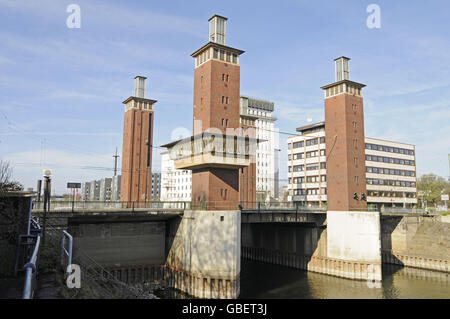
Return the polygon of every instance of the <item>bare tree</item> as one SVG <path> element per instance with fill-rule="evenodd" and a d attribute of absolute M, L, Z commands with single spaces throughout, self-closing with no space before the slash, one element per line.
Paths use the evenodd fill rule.
<path fill-rule="evenodd" d="M 0 158 L 0 191 L 16 191 L 23 190 L 23 186 L 19 183 L 11 180 L 12 178 L 12 169 L 11 165 L 9 161 L 1 160 Z"/>
<path fill-rule="evenodd" d="M 12 175 L 12 169 L 9 161 L 0 160 L 0 183 L 1 185 L 9 183 Z"/>

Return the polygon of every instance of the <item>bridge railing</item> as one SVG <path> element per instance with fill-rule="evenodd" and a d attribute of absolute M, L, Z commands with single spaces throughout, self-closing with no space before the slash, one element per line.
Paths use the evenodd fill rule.
<path fill-rule="evenodd" d="M 199 210 L 258 210 L 262 211 L 275 210 L 288 210 L 297 211 L 301 210 L 318 211 L 326 211 L 326 205 L 304 205 L 294 202 L 279 202 L 275 201 L 269 202 L 229 201 L 225 200 L 219 201 L 149 201 L 145 202 L 137 201 L 130 201 L 126 202 L 120 201 L 71 201 L 51 200 L 49 207 L 49 211 L 76 211 L 101 210 L 116 210 L 129 209 L 133 210 L 144 209 L 175 209 L 184 210 L 188 209 Z M 42 202 L 35 202 L 33 208 L 36 211 L 43 210 L 44 206 Z"/>
<path fill-rule="evenodd" d="M 30 211 L 28 225 L 28 233 L 25 235 L 19 235 L 19 240 L 16 254 L 15 271 L 15 275 L 23 271 L 25 274 L 24 287 L 22 295 L 23 299 L 32 299 L 37 285 L 36 281 L 41 238 L 41 229 L 39 223 L 31 217 L 32 200 L 30 206 Z"/>
<path fill-rule="evenodd" d="M 97 210 L 108 209 L 112 210 L 117 209 L 117 210 L 126 209 L 178 209 L 182 210 L 191 208 L 191 202 L 185 201 L 150 201 L 146 202 L 136 201 L 130 201 L 126 202 L 120 201 L 69 201 L 51 200 L 49 207 L 49 211 L 72 211 Z M 32 210 L 43 210 L 44 206 L 43 202 L 35 202 Z"/>

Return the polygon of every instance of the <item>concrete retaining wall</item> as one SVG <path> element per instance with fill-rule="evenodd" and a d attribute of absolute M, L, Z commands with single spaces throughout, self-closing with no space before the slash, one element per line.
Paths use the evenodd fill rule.
<path fill-rule="evenodd" d="M 441 219 L 441 216 L 434 217 L 412 216 L 382 216 L 382 252 L 383 262 L 387 263 L 419 268 L 446 272 L 450 272 L 450 224 Z"/>
<path fill-rule="evenodd" d="M 239 282 L 240 268 L 241 226 L 240 211 L 186 211 L 173 239 L 167 258 L 166 266 L 174 275 L 174 287 L 194 296 L 204 298 L 238 298 L 240 290 Z"/>
<path fill-rule="evenodd" d="M 112 223 L 90 224 L 69 224 L 69 232 L 74 238 L 74 248 L 82 250 L 105 268 L 115 267 L 160 264 L 165 264 L 165 222 L 141 222 L 139 223 Z"/>

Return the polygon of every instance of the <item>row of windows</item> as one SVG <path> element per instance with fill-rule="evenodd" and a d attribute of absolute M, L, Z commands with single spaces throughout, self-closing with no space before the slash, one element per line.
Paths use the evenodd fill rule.
<path fill-rule="evenodd" d="M 319 137 L 321 138 L 317 138 L 306 140 L 306 146 L 316 145 L 319 144 L 319 140 L 321 144 L 325 143 L 325 137 Z M 293 144 L 293 148 L 300 148 L 304 146 L 305 145 L 305 141 L 302 141 L 298 142 L 294 142 Z"/>
<path fill-rule="evenodd" d="M 306 158 L 311 158 L 319 156 L 319 154 L 320 152 L 320 156 L 325 156 L 325 150 L 323 149 L 319 151 L 314 151 L 306 152 Z M 293 154 L 293 159 L 295 160 L 304 158 L 303 157 L 303 153 L 296 153 L 298 154 Z M 288 154 L 288 160 L 291 160 L 291 154 Z"/>
<path fill-rule="evenodd" d="M 371 167 L 366 167 L 366 172 L 370 173 L 385 174 L 390 175 L 409 176 L 414 177 L 415 175 L 415 171 L 402 170 L 394 169 L 381 168 Z"/>
<path fill-rule="evenodd" d="M 227 51 L 221 50 L 214 48 L 213 57 L 213 58 L 218 59 L 222 61 L 231 62 L 237 64 L 237 54 L 232 54 L 231 52 Z"/>
<path fill-rule="evenodd" d="M 309 183 L 314 183 L 319 182 L 319 180 L 322 182 L 326 182 L 326 175 L 321 175 L 319 179 L 319 177 L 320 176 L 307 176 L 306 178 L 306 182 Z M 288 182 L 290 185 L 292 180 L 294 184 L 300 184 L 305 183 L 305 177 L 297 177 L 293 178 L 288 178 Z"/>
<path fill-rule="evenodd" d="M 384 185 L 393 186 L 412 187 L 416 187 L 416 183 L 415 182 L 405 181 L 390 180 L 376 179 L 367 179 L 367 184 L 372 185 Z"/>
<path fill-rule="evenodd" d="M 326 188 L 320 188 L 322 189 L 316 188 L 312 188 L 314 189 L 295 189 L 294 191 L 294 195 L 326 195 L 327 193 Z"/>
<path fill-rule="evenodd" d="M 416 193 L 412 192 L 402 192 L 384 191 L 368 191 L 368 196 L 377 197 L 393 197 L 406 198 L 414 198 L 416 197 Z"/>
<path fill-rule="evenodd" d="M 414 155 L 414 151 L 412 150 L 400 148 L 386 146 L 374 144 L 366 143 L 365 145 L 366 149 L 381 151 L 389 152 L 394 153 L 398 153 L 408 155 Z"/>
<path fill-rule="evenodd" d="M 366 160 L 368 161 L 372 161 L 388 163 L 405 165 L 409 165 L 413 166 L 415 165 L 415 161 L 411 160 L 398 159 L 396 158 L 386 157 L 371 155 L 366 155 Z"/>
<path fill-rule="evenodd" d="M 325 90 L 326 94 L 326 97 L 332 96 L 341 93 L 345 92 L 344 91 L 351 94 L 361 95 L 361 88 L 359 87 L 354 86 L 347 83 L 344 88 L 344 84 L 342 84 L 332 87 L 328 88 Z"/>
<path fill-rule="evenodd" d="M 315 163 L 311 164 L 307 164 L 306 166 L 306 170 L 309 171 L 314 170 L 318 170 L 319 168 L 319 164 Z M 305 166 L 303 165 L 297 165 L 293 166 L 293 171 L 296 172 L 303 171 L 305 170 Z M 327 163 L 323 162 L 321 163 L 320 164 L 320 169 L 324 169 L 326 168 L 326 164 Z M 288 169 L 289 172 L 292 172 L 292 166 L 289 166 Z"/>
<path fill-rule="evenodd" d="M 214 47 L 213 54 L 213 58 L 216 59 L 227 62 L 231 62 L 235 64 L 237 64 L 237 60 L 238 58 L 237 54 L 229 52 L 230 51 L 220 50 Z M 203 63 L 209 60 L 210 58 L 210 50 L 206 50 L 200 54 L 196 57 L 196 65 L 198 66 Z"/>

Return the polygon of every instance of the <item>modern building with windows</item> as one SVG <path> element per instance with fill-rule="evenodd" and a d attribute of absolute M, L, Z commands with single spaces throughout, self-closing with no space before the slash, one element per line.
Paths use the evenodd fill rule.
<path fill-rule="evenodd" d="M 367 201 L 369 207 L 383 208 L 390 207 L 414 207 L 417 203 L 416 169 L 415 162 L 415 145 L 365 137 L 365 154 Z M 325 121 L 297 128 L 298 136 L 288 138 L 288 187 L 289 193 L 288 200 L 305 204 L 322 206 L 327 204 L 327 184 L 326 161 L 327 151 L 332 149 L 333 145 L 329 146 L 325 144 Z"/>
<path fill-rule="evenodd" d="M 191 201 L 192 181 L 192 172 L 188 170 L 175 169 L 174 160 L 170 159 L 168 151 L 161 153 L 161 193 L 160 197 L 161 201 Z"/>
<path fill-rule="evenodd" d="M 151 176 L 151 200 L 160 200 L 161 192 L 161 173 L 152 173 Z"/>
<path fill-rule="evenodd" d="M 95 180 L 88 182 L 82 183 L 82 200 L 89 201 L 120 201 L 121 179 L 121 175 L 116 176 L 103 178 L 99 180 Z"/>
<path fill-rule="evenodd" d="M 277 119 L 271 115 L 274 110 L 274 103 L 272 102 L 245 96 L 240 96 L 240 106 L 241 122 L 247 117 L 253 117 L 256 130 L 256 138 L 260 139 L 264 141 L 257 144 L 256 151 L 256 185 L 257 197 L 264 199 L 269 196 L 274 197 L 278 196 L 278 180 L 275 175 L 278 167 L 275 162 L 276 157 L 275 152 L 278 146 L 277 141 L 278 136 L 275 131 L 274 123 Z"/>

